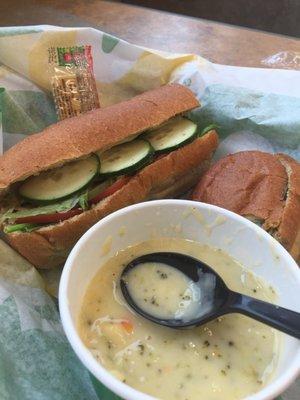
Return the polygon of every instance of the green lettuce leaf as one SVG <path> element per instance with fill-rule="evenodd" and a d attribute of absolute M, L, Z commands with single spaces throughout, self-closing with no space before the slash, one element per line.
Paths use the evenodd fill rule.
<path fill-rule="evenodd" d="M 40 227 L 40 225 L 34 224 L 25 223 L 21 224 L 7 225 L 4 227 L 4 233 L 6 233 L 6 234 L 18 231 L 25 232 L 30 232 Z"/>
<path fill-rule="evenodd" d="M 16 211 L 12 211 L 10 210 L 3 214 L 1 218 L 3 220 L 11 220 L 19 218 L 34 216 L 38 215 L 51 214 L 58 212 L 66 212 L 73 208 L 79 202 L 80 194 L 66 200 L 62 201 L 58 203 L 48 204 L 50 205 L 41 206 L 29 209 L 25 209 Z"/>
<path fill-rule="evenodd" d="M 11 213 L 13 210 L 13 208 L 8 208 L 10 209 L 6 209 L 6 211 L 2 212 L 0 215 L 0 224 L 2 224 L 7 218 L 6 219 L 6 214 Z"/>
<path fill-rule="evenodd" d="M 88 191 L 87 191 L 83 193 L 82 193 L 79 198 L 78 201 L 79 204 L 83 211 L 87 210 L 89 208 L 88 199 Z"/>

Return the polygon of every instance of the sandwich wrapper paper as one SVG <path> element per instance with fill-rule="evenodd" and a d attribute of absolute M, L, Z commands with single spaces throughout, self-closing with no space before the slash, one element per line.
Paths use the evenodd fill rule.
<path fill-rule="evenodd" d="M 255 149 L 270 152 L 286 152 L 300 161 L 300 71 L 275 69 L 245 68 L 213 64 L 197 55 L 187 54 L 173 54 L 135 46 L 97 30 L 88 28 L 65 28 L 44 25 L 40 26 L 0 28 L 0 107 L 2 127 L 0 151 L 4 151 L 29 134 L 39 131 L 57 120 L 48 71 L 48 48 L 91 45 L 95 79 L 101 107 L 109 105 L 169 82 L 179 82 L 193 90 L 201 101 L 202 107 L 191 114 L 202 128 L 212 123 L 218 124 L 221 143 L 215 155 L 215 159 L 236 151 Z M 59 270 L 41 273 L 0 240 L 0 400 L 115 400 L 119 398 L 94 379 L 76 357 L 63 333 L 56 302 L 50 294 L 55 295 L 60 274 Z M 281 400 L 296 400 L 300 398 L 300 384 L 299 380 L 281 396 Z"/>

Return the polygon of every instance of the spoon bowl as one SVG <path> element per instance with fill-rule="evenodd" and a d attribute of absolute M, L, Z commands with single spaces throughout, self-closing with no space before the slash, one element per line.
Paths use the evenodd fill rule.
<path fill-rule="evenodd" d="M 203 262 L 192 257 L 180 253 L 170 252 L 158 252 L 144 255 L 132 260 L 124 269 L 121 276 L 120 283 L 121 290 L 124 297 L 127 302 L 132 309 L 143 317 L 161 325 L 174 328 L 191 328 L 207 322 L 223 314 L 216 315 L 215 311 L 223 308 L 228 300 L 229 290 L 222 279 L 213 269 Z M 128 286 L 128 275 L 130 271 L 140 266 L 145 263 L 160 263 L 168 265 L 178 270 L 190 278 L 194 282 L 198 282 L 200 277 L 204 278 L 204 275 L 211 275 L 214 279 L 214 287 L 213 296 L 209 302 L 209 307 L 206 307 L 203 313 L 199 316 L 188 321 L 181 318 L 159 318 L 146 311 L 137 304 L 133 298 L 130 290 Z M 205 298 L 201 298 L 202 302 L 207 302 Z"/>
<path fill-rule="evenodd" d="M 222 278 L 209 266 L 200 260 L 184 254 L 172 252 L 158 252 L 144 255 L 134 259 L 125 267 L 121 274 L 120 285 L 122 293 L 126 301 L 132 309 L 143 317 L 155 323 L 172 328 L 192 328 L 204 324 L 225 314 L 237 312 L 249 316 L 284 332 L 299 339 L 300 339 L 300 313 L 295 312 L 230 290 L 226 285 Z M 147 263 L 153 263 L 164 264 L 177 270 L 184 274 L 199 286 L 200 297 L 197 301 L 197 310 L 191 318 L 177 317 L 165 318 L 159 317 L 149 312 L 135 301 L 129 287 L 130 272 Z M 213 282 L 209 286 L 200 284 L 207 281 Z"/>

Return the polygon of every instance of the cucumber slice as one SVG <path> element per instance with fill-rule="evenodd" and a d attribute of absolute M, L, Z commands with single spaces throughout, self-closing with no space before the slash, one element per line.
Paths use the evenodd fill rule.
<path fill-rule="evenodd" d="M 100 161 L 100 175 L 110 176 L 119 175 L 132 172 L 144 166 L 151 158 L 154 152 L 151 145 L 147 141 L 138 139 L 130 142 L 127 142 L 116 146 L 102 153 L 97 153 L 99 157 Z"/>
<path fill-rule="evenodd" d="M 197 135 L 197 125 L 191 121 L 186 118 L 175 118 L 162 126 L 154 130 L 143 135 L 144 139 L 150 142 L 155 151 L 158 153 L 168 152 L 180 147 L 195 139 Z"/>
<path fill-rule="evenodd" d="M 74 193 L 82 189 L 90 183 L 93 178 L 97 175 L 99 168 L 99 160 L 96 155 L 92 155 L 85 159 L 84 159 L 69 163 L 61 167 L 48 171 L 42 172 L 39 176 L 34 176 L 25 181 L 19 188 L 19 194 L 24 198 L 28 200 L 33 200 L 40 203 L 49 202 L 65 198 Z"/>

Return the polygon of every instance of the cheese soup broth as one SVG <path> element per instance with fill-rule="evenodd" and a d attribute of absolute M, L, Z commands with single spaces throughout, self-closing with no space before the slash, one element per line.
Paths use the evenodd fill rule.
<path fill-rule="evenodd" d="M 188 322 L 203 315 L 208 313 L 213 308 L 214 291 L 216 283 L 216 277 L 212 274 L 199 272 L 199 279 L 195 282 L 179 270 L 173 267 L 163 263 L 153 262 L 147 262 L 139 265 L 129 271 L 123 279 L 126 283 L 130 295 L 136 305 L 145 312 L 158 318 L 165 319 L 179 319 L 183 322 Z"/>
<path fill-rule="evenodd" d="M 227 315 L 200 327 L 189 330 L 175 330 L 157 325 L 133 313 L 125 303 L 119 288 L 119 277 L 125 265 L 133 259 L 144 254 L 160 251 L 171 251 L 184 253 L 197 258 L 213 267 L 231 289 L 268 301 L 275 301 L 274 290 L 245 269 L 224 252 L 183 239 L 162 238 L 153 240 L 133 246 L 121 251 L 101 268 L 89 286 L 84 298 L 78 324 L 79 334 L 96 359 L 119 379 L 137 389 L 160 399 L 197 400 L 201 398 L 208 400 L 228 400 L 241 399 L 261 389 L 272 373 L 275 366 L 278 352 L 278 333 L 271 328 L 247 317 L 237 314 Z M 175 311 L 171 302 L 168 310 Z M 145 298 L 149 298 L 150 294 L 145 291 Z"/>

